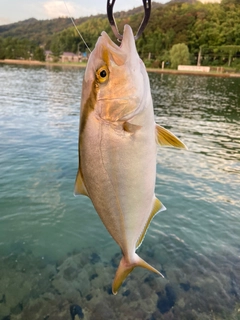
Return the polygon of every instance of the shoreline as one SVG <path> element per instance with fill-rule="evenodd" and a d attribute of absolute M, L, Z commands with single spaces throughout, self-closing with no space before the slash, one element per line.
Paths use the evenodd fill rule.
<path fill-rule="evenodd" d="M 240 73 L 223 73 L 211 72 L 194 71 L 166 69 L 154 68 L 146 68 L 148 72 L 155 73 L 169 74 L 184 75 L 208 76 L 221 77 L 240 77 Z M 86 68 L 86 64 L 73 63 L 49 62 L 43 62 L 32 60 L 20 60 L 7 59 L 3 60 L 0 60 L 0 63 L 9 64 L 22 64 L 36 66 L 47 66 L 52 67 L 56 66 L 67 67 L 71 67 Z"/>
<path fill-rule="evenodd" d="M 240 73 L 219 73 L 211 71 L 210 72 L 194 71 L 189 71 L 185 70 L 183 71 L 181 70 L 165 69 L 146 68 L 148 72 L 157 73 L 167 74 L 186 75 L 204 76 L 215 77 L 240 77 Z"/>
<path fill-rule="evenodd" d="M 33 60 L 21 60 L 9 59 L 1 60 L 0 58 L 0 63 L 9 64 L 22 64 L 36 66 L 51 66 L 74 67 L 85 68 L 86 66 L 86 64 L 72 63 L 50 62 L 44 62 Z"/>

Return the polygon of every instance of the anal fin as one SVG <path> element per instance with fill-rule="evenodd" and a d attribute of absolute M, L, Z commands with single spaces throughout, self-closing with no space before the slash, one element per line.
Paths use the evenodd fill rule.
<path fill-rule="evenodd" d="M 150 214 L 146 224 L 136 244 L 136 249 L 140 246 L 144 238 L 151 221 L 155 215 L 159 212 L 166 210 L 165 206 L 163 205 L 159 199 L 155 198 L 155 199 L 152 210 Z"/>

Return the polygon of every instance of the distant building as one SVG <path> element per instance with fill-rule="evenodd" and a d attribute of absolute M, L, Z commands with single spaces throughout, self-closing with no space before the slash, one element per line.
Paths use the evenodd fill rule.
<path fill-rule="evenodd" d="M 46 62 L 52 62 L 53 61 L 52 52 L 50 50 L 46 50 L 45 53 L 45 58 Z"/>
<path fill-rule="evenodd" d="M 75 54 L 71 52 L 63 52 L 61 56 L 59 57 L 59 61 L 64 62 L 83 62 L 81 61 L 85 58 L 84 57 L 81 53 L 79 54 Z M 53 55 L 51 51 L 50 50 L 46 50 L 45 53 L 47 63 L 48 62 L 52 62 L 54 59 L 53 60 Z"/>
<path fill-rule="evenodd" d="M 81 62 L 81 55 L 78 55 L 71 52 L 63 52 L 63 53 L 60 58 L 61 61 L 64 62 Z"/>

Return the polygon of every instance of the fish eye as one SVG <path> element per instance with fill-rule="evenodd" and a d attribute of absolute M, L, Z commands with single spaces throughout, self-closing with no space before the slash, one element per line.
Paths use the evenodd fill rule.
<path fill-rule="evenodd" d="M 99 83 L 103 83 L 107 81 L 109 76 L 109 71 L 107 67 L 108 66 L 103 66 L 99 68 L 96 72 L 96 78 Z"/>
<path fill-rule="evenodd" d="M 104 70 L 103 69 L 100 73 L 100 76 L 103 78 L 105 78 L 107 75 L 106 71 Z"/>

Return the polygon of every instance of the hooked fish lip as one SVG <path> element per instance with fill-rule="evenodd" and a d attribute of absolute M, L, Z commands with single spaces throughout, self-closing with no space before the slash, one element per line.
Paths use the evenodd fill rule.
<path fill-rule="evenodd" d="M 101 50 L 103 59 L 107 64 L 110 62 L 109 59 L 114 61 L 118 66 L 122 65 L 130 59 L 132 55 L 135 55 L 136 51 L 135 41 L 132 29 L 129 25 L 125 25 L 124 28 L 123 34 L 123 38 L 120 45 L 118 45 L 112 41 L 108 35 L 104 30 L 101 34 L 101 36 L 99 39 L 98 48 Z"/>
<path fill-rule="evenodd" d="M 114 43 L 110 38 L 107 33 L 103 31 L 100 38 L 99 37 L 99 41 L 97 44 L 97 50 L 99 55 L 104 62 L 105 62 L 108 67 L 110 66 L 112 61 L 117 65 L 119 65 L 119 66 L 124 64 L 127 58 L 127 56 L 125 52 L 124 53 L 121 47 Z"/>
<path fill-rule="evenodd" d="M 120 46 L 116 44 L 116 43 L 112 41 L 108 34 L 104 31 L 102 31 L 101 35 L 101 39 L 104 39 L 104 42 L 107 42 L 107 44 L 112 46 L 113 48 L 118 49 L 123 47 L 126 40 L 132 40 L 133 43 L 135 43 L 135 40 L 133 32 L 131 27 L 127 24 L 125 24 L 124 27 L 123 34 L 123 38 L 121 42 L 120 41 Z"/>
<path fill-rule="evenodd" d="M 125 24 L 124 27 L 123 38 L 120 46 L 122 50 L 126 52 L 130 55 L 132 53 L 137 53 L 136 48 L 134 35 L 132 29 L 129 25 Z"/>
<path fill-rule="evenodd" d="M 123 40 L 127 38 L 127 37 L 132 38 L 135 43 L 135 40 L 133 32 L 131 27 L 129 26 L 131 25 L 125 24 L 124 27 L 123 36 Z"/>
<path fill-rule="evenodd" d="M 104 31 L 102 31 L 100 39 L 103 41 L 103 44 L 108 45 L 110 45 L 116 49 L 119 49 L 119 46 L 112 41 L 108 34 Z"/>

